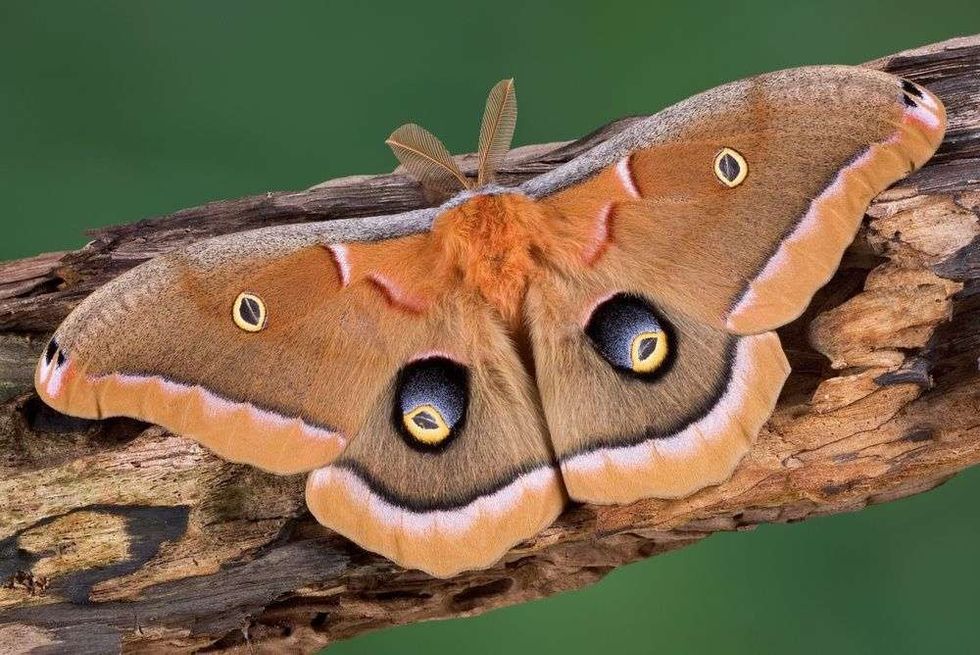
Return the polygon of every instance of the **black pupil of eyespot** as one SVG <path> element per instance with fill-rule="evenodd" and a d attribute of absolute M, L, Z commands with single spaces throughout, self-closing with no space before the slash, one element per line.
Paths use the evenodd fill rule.
<path fill-rule="evenodd" d="M 439 426 L 435 419 L 428 412 L 421 412 L 413 417 L 413 422 L 421 428 L 430 430 L 439 428 Z"/>
<path fill-rule="evenodd" d="M 728 153 L 724 154 L 719 163 L 719 168 L 725 178 L 730 181 L 734 180 L 738 175 L 740 167 L 737 161 Z"/>
<path fill-rule="evenodd" d="M 657 343 L 657 337 L 647 337 L 642 339 L 638 349 L 639 360 L 646 360 L 655 350 Z"/>
<path fill-rule="evenodd" d="M 260 321 L 260 308 L 258 302 L 252 298 L 243 298 L 240 304 L 240 315 L 244 321 L 252 325 L 258 325 Z"/>

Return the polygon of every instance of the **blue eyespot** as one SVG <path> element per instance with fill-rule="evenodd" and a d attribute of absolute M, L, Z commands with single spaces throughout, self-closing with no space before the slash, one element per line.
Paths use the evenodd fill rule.
<path fill-rule="evenodd" d="M 619 372 L 644 379 L 653 379 L 665 371 L 673 355 L 672 331 L 666 321 L 661 318 L 649 302 L 638 296 L 622 293 L 613 296 L 599 304 L 592 313 L 585 327 L 585 333 L 597 353 Z"/>
<path fill-rule="evenodd" d="M 397 428 L 410 446 L 422 450 L 440 450 L 446 447 L 459 432 L 464 422 L 468 405 L 469 385 L 467 368 L 453 360 L 443 357 L 431 357 L 412 362 L 402 369 L 396 382 L 396 394 L 393 420 Z"/>

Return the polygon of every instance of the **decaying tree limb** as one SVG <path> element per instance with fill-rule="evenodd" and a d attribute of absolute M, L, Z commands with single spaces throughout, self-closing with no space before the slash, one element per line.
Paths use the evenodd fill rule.
<path fill-rule="evenodd" d="M 515 549 L 498 566 L 445 581 L 398 568 L 318 526 L 303 509 L 303 476 L 283 478 L 220 461 L 201 446 L 129 419 L 91 422 L 65 418 L 45 408 L 31 392 L 32 367 L 50 332 L 76 303 L 104 282 L 153 255 L 213 235 L 269 225 L 397 212 L 432 204 L 410 180 L 400 175 L 346 178 L 300 192 L 284 192 L 215 203 L 132 224 L 99 230 L 85 249 L 0 264 L 0 498 L 0 641 L 6 649 L 81 653 L 119 650 L 184 652 L 204 648 L 229 651 L 307 651 L 370 629 L 431 618 L 466 615 L 590 584 L 621 564 L 690 544 L 714 532 L 846 511 L 928 490 L 980 460 L 980 237 L 980 37 L 967 37 L 869 63 L 912 79 L 935 91 L 947 104 L 951 124 L 945 144 L 927 167 L 877 199 L 839 274 L 817 297 L 807 315 L 780 331 L 794 369 L 774 416 L 731 481 L 679 501 L 643 501 L 624 507 L 572 507 L 551 528 Z M 528 147 L 514 152 L 501 173 L 507 184 L 550 169 L 631 123 L 627 118 L 572 144 Z"/>

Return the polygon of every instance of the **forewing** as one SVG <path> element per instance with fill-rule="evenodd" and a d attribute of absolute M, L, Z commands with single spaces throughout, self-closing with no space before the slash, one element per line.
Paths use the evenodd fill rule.
<path fill-rule="evenodd" d="M 730 84 L 695 97 L 646 120 L 559 170 L 528 183 L 525 189 L 555 207 L 579 235 L 583 263 L 590 267 L 607 248 L 623 249 L 636 263 L 635 280 L 684 311 L 708 323 L 742 334 L 763 332 L 789 322 L 803 312 L 814 292 L 830 278 L 857 230 L 869 201 L 887 186 L 923 164 L 937 148 L 945 128 L 945 112 L 937 98 L 924 89 L 884 73 L 849 67 L 820 67 L 784 71 Z"/>
<path fill-rule="evenodd" d="M 44 400 L 63 413 L 90 418 L 127 416 L 153 422 L 203 443 L 225 458 L 283 474 L 308 470 L 333 460 L 359 428 L 390 375 L 423 337 L 421 307 L 406 308 L 391 301 L 378 277 L 407 299 L 433 300 L 430 288 L 418 283 L 423 272 L 417 251 L 429 237 L 427 232 L 379 242 L 342 244 L 330 241 L 341 233 L 324 226 L 305 225 L 266 229 L 213 239 L 151 260 L 99 289 L 73 312 L 58 329 L 36 372 L 36 387 Z M 261 324 L 252 332 L 236 316 L 236 307 Z M 244 293 L 250 300 L 240 307 Z"/>

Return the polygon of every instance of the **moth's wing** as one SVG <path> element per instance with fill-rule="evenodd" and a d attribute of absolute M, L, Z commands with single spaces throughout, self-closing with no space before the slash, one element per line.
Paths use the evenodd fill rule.
<path fill-rule="evenodd" d="M 529 183 L 524 189 L 551 207 L 556 225 L 576 247 L 532 286 L 526 303 L 539 388 L 554 446 L 570 497 L 595 502 L 624 502 L 648 496 L 677 497 L 725 480 L 749 447 L 772 410 L 789 368 L 775 334 L 768 331 L 797 317 L 835 269 L 873 196 L 930 158 L 942 137 L 945 121 L 941 103 L 928 92 L 885 74 L 850 68 L 819 68 L 781 72 L 722 87 L 698 96 L 645 121 L 552 174 Z M 645 329 L 662 326 L 669 353 L 652 374 L 634 375 L 613 368 L 587 332 L 598 306 L 613 358 Z M 716 158 L 727 147 L 740 154 L 749 170 L 733 187 L 724 183 L 719 174 L 736 172 L 728 161 L 716 175 Z M 624 292 L 642 300 L 653 318 L 630 306 L 629 297 L 610 297 Z"/>
<path fill-rule="evenodd" d="M 38 367 L 35 384 L 43 399 L 61 412 L 92 418 L 122 415 L 153 422 L 203 443 L 223 457 L 279 473 L 310 471 L 307 500 L 317 518 L 360 544 L 402 564 L 442 575 L 492 564 L 515 543 L 538 532 L 560 513 L 564 497 L 533 389 L 508 338 L 484 305 L 462 295 L 433 272 L 428 232 L 368 243 L 342 238 L 363 234 L 363 227 L 320 224 L 268 229 L 220 238 L 150 261 L 92 294 L 59 328 Z M 251 333 L 236 325 L 232 309 L 243 291 L 262 301 L 264 328 Z"/>
<path fill-rule="evenodd" d="M 771 413 L 790 368 L 774 331 L 743 337 L 706 324 L 660 301 L 647 287 L 634 283 L 628 264 L 614 264 L 612 256 L 592 270 L 569 277 L 555 271 L 541 277 L 527 295 L 526 318 L 530 328 L 538 388 L 566 488 L 573 499 L 596 503 L 625 503 L 647 497 L 683 497 L 703 487 L 726 480 Z M 647 375 L 634 374 L 615 360 L 619 351 L 628 365 L 633 339 L 646 331 L 667 345 L 666 353 L 657 370 Z M 605 325 L 596 330 L 593 316 L 605 312 Z"/>
<path fill-rule="evenodd" d="M 449 393 L 433 383 L 409 404 L 398 400 L 412 384 L 408 373 L 387 387 L 375 405 L 383 410 L 374 412 L 334 463 L 311 473 L 307 485 L 307 503 L 317 520 L 364 546 L 410 568 L 418 568 L 440 577 L 491 565 L 516 543 L 539 532 L 559 515 L 565 499 L 534 388 L 498 316 L 486 304 L 471 297 L 449 295 L 433 319 L 437 333 L 456 336 L 420 367 L 446 365 L 438 358 L 446 356 L 465 365 L 468 377 L 468 404 L 450 439 L 428 448 L 411 439 L 398 424 L 407 408 L 443 397 L 443 406 L 450 407 Z"/>
<path fill-rule="evenodd" d="M 377 243 L 338 243 L 337 238 L 360 235 L 364 226 L 310 224 L 270 228 L 211 239 L 155 258 L 103 286 L 78 306 L 59 327 L 37 368 L 35 385 L 43 400 L 61 412 L 88 418 L 127 416 L 155 423 L 197 440 L 229 460 L 248 463 L 279 474 L 307 471 L 333 460 L 362 423 L 399 362 L 429 335 L 420 321 L 404 321 L 370 277 L 378 271 L 369 254 L 379 247 L 387 252 L 390 277 L 411 276 L 419 245 L 428 232 Z M 263 306 L 262 329 L 251 333 L 236 324 L 234 310 L 244 292 Z M 406 294 L 424 292 L 405 284 Z"/>
<path fill-rule="evenodd" d="M 851 67 L 817 67 L 783 71 L 729 84 L 694 97 L 641 122 L 573 162 L 525 184 L 526 193 L 545 198 L 567 216 L 583 246 L 583 262 L 595 259 L 610 242 L 636 262 L 635 281 L 656 289 L 659 296 L 708 323 L 742 334 L 763 332 L 789 322 L 801 314 L 815 291 L 829 280 L 857 230 L 869 202 L 878 193 L 928 160 L 942 141 L 946 114 L 939 100 L 927 90 L 884 73 Z M 726 159 L 724 166 L 748 170 L 735 187 L 727 186 L 716 173 L 716 160 L 728 147 L 745 160 Z"/>

